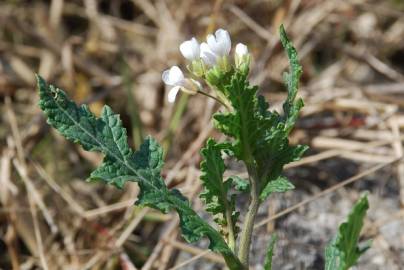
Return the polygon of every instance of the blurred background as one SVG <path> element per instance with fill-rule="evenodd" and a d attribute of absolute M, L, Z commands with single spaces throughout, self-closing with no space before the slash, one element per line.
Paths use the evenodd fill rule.
<path fill-rule="evenodd" d="M 88 103 L 95 114 L 99 114 L 103 105 L 108 104 L 120 115 L 128 132 L 131 145 L 138 147 L 144 136 L 150 134 L 160 141 L 166 152 L 164 175 L 169 186 L 178 188 L 189 197 L 200 214 L 207 217 L 199 198 L 199 150 L 209 135 L 221 139 L 210 124 L 211 116 L 220 106 L 206 97 L 181 95 L 173 105 L 167 102 L 167 92 L 161 80 L 162 71 L 172 65 L 186 66 L 178 48 L 181 42 L 195 35 L 200 41 L 218 28 L 226 28 L 231 34 L 233 44 L 242 42 L 248 45 L 253 57 L 251 81 L 258 85 L 274 109 L 280 109 L 286 92 L 282 84 L 282 74 L 287 68 L 287 59 L 280 45 L 277 30 L 282 22 L 298 50 L 304 72 L 299 93 L 306 103 L 290 142 L 308 144 L 310 149 L 302 160 L 288 166 L 286 173 L 296 186 L 296 191 L 273 197 L 261 207 L 257 220 L 252 253 L 252 269 L 262 269 L 266 246 L 272 233 L 276 232 L 279 238 L 274 259 L 274 269 L 323 269 L 324 261 L 323 251 L 356 199 L 366 190 L 370 192 L 370 208 L 363 235 L 374 240 L 372 247 L 361 259 L 358 269 L 402 269 L 404 261 L 404 167 L 401 129 L 404 123 L 404 0 L 253 0 L 247 1 L 147 0 L 72 0 L 23 1 L 1 0 L 0 5 L 0 156 L 0 269 L 223 269 L 223 261 L 219 255 L 206 251 L 207 242 L 190 245 L 181 240 L 175 213 L 164 215 L 153 210 L 133 207 L 139 188 L 132 182 L 121 191 L 103 184 L 85 182 L 89 174 L 102 160 L 102 156 L 84 151 L 50 129 L 37 105 L 38 99 L 34 73 L 39 73 L 51 83 L 63 89 L 78 103 Z M 227 161 L 232 174 L 241 174 L 245 171 L 238 163 Z M 248 198 L 242 198 L 240 205 L 241 215 Z"/>

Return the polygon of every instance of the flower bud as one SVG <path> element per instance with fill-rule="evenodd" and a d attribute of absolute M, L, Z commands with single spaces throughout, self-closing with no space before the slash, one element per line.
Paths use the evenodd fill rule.
<path fill-rule="evenodd" d="M 249 67 L 250 61 L 250 55 L 248 51 L 248 47 L 245 45 L 241 43 L 239 43 L 236 45 L 235 52 L 235 64 L 236 68 L 240 69 L 244 69 Z"/>

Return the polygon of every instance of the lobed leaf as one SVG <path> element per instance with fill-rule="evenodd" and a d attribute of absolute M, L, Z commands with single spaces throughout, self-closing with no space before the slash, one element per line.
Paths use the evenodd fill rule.
<path fill-rule="evenodd" d="M 237 191 L 244 192 L 249 192 L 250 190 L 250 184 L 247 179 L 244 179 L 238 176 L 230 176 L 229 179 L 231 179 L 233 186 Z"/>
<path fill-rule="evenodd" d="M 178 190 L 168 190 L 161 175 L 161 169 L 163 165 L 163 151 L 160 145 L 150 137 L 146 138 L 138 151 L 134 152 L 128 145 L 126 132 L 118 115 L 113 113 L 107 105 L 103 108 L 101 117 L 97 118 L 91 113 L 86 105 L 78 106 L 66 96 L 64 91 L 46 83 L 41 77 L 37 76 L 40 99 L 39 105 L 46 115 L 48 123 L 55 128 L 67 139 L 79 144 L 87 151 L 95 151 L 103 153 L 105 157 L 102 165 L 95 170 L 90 176 L 90 180 L 101 180 L 120 188 L 128 181 L 137 182 L 140 188 L 140 194 L 136 204 L 144 206 L 148 206 L 166 212 L 175 209 L 179 215 L 183 237 L 190 242 L 197 241 L 206 236 L 210 241 L 209 249 L 222 254 L 231 269 L 242 269 L 242 265 L 218 232 L 192 210 L 188 201 Z"/>
<path fill-rule="evenodd" d="M 280 39 L 289 59 L 290 73 L 284 72 L 284 80 L 287 87 L 288 92 L 288 96 L 283 105 L 284 112 L 286 120 L 286 129 L 289 133 L 293 127 L 297 119 L 300 110 L 304 105 L 303 101 L 300 98 L 296 100 L 297 90 L 298 92 L 300 78 L 302 73 L 302 68 L 299 62 L 297 52 L 293 45 L 290 41 L 284 28 L 282 24 L 280 27 Z"/>
<path fill-rule="evenodd" d="M 229 192 L 232 186 L 232 179 L 230 178 L 223 182 L 223 174 L 226 168 L 221 155 L 221 145 L 217 143 L 212 139 L 209 139 L 206 144 L 205 148 L 202 149 L 201 152 L 203 159 L 201 163 L 201 179 L 204 189 L 200 196 L 200 198 L 204 201 L 206 210 L 216 216 L 215 220 L 222 228 L 224 232 L 228 233 L 227 229 L 233 232 L 237 232 L 236 223 L 239 213 L 235 211 L 235 205 L 233 200 L 228 198 Z M 231 225 L 231 229 L 227 227 Z"/>
<path fill-rule="evenodd" d="M 263 188 L 260 197 L 262 201 L 272 192 L 268 192 L 272 187 L 272 181 L 277 181 L 281 176 L 284 165 L 300 159 L 308 147 L 304 145 L 290 146 L 288 137 L 295 124 L 300 111 L 304 104 L 301 98 L 296 99 L 300 77 L 302 73 L 302 68 L 299 62 L 297 52 L 290 41 L 282 24 L 280 30 L 280 36 L 281 42 L 288 56 L 290 68 L 290 73 L 285 73 L 284 78 L 285 84 L 287 88 L 288 94 L 283 106 L 284 113 L 282 117 L 278 116 L 276 124 L 272 127 L 265 140 L 266 149 L 258 159 L 258 166 L 260 174 L 267 178 L 263 182 Z M 268 115 L 267 108 L 268 106 L 264 100 L 260 100 L 262 115 Z"/>
<path fill-rule="evenodd" d="M 346 270 L 355 265 L 362 254 L 371 246 L 369 241 L 364 245 L 361 246 L 358 244 L 361 230 L 363 226 L 364 218 L 369 207 L 367 195 L 363 195 L 356 203 L 348 216 L 347 221 L 340 225 L 336 236 L 326 248 L 325 253 L 325 270 Z"/>
<path fill-rule="evenodd" d="M 260 198 L 262 200 L 263 200 L 273 193 L 281 193 L 286 192 L 295 188 L 293 184 L 285 177 L 284 176 L 280 176 L 275 180 L 269 182 L 265 187 L 261 193 Z"/>

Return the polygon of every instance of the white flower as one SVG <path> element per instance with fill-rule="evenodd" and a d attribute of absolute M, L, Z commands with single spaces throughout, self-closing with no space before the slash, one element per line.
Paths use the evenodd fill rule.
<path fill-rule="evenodd" d="M 169 69 L 170 70 L 165 70 L 162 75 L 162 79 L 166 85 L 174 86 L 178 85 L 184 80 L 184 76 L 182 71 L 181 70 L 178 66 L 174 66 Z"/>
<path fill-rule="evenodd" d="M 179 90 L 183 91 L 189 94 L 196 94 L 201 88 L 200 83 L 192 79 L 186 78 L 181 70 L 178 66 L 174 66 L 169 69 L 164 71 L 162 75 L 162 79 L 166 85 L 172 86 L 168 94 L 168 100 L 171 104 L 174 102 Z"/>
<path fill-rule="evenodd" d="M 193 36 L 193 38 L 182 43 L 179 48 L 182 55 L 187 59 L 191 61 L 198 60 L 200 57 L 200 46 L 197 40 Z"/>
<path fill-rule="evenodd" d="M 235 48 L 235 52 L 236 56 L 241 58 L 249 53 L 248 51 L 248 47 L 245 45 L 241 43 L 238 43 Z"/>
<path fill-rule="evenodd" d="M 235 66 L 238 68 L 242 68 L 243 65 L 245 69 L 246 68 L 248 68 L 250 61 L 250 54 L 249 54 L 247 46 L 241 43 L 239 43 L 236 45 L 235 52 L 235 58 L 234 56 Z"/>
<path fill-rule="evenodd" d="M 209 34 L 207 37 L 207 43 L 202 43 L 200 47 L 200 56 L 205 64 L 208 66 L 213 66 L 218 65 L 219 69 L 228 72 L 231 68 L 228 61 L 228 56 L 230 52 L 231 48 L 231 42 L 229 33 L 225 30 L 219 28 L 215 33 L 215 35 Z"/>
<path fill-rule="evenodd" d="M 203 42 L 200 47 L 200 56 L 205 64 L 209 66 L 214 66 L 216 63 L 218 57 L 217 56 L 211 49 L 207 43 Z"/>
<path fill-rule="evenodd" d="M 223 57 L 229 55 L 231 48 L 231 41 L 229 33 L 225 30 L 221 29 L 218 29 L 215 33 L 215 35 L 209 34 L 207 37 L 207 43 L 213 53 L 221 57 Z"/>

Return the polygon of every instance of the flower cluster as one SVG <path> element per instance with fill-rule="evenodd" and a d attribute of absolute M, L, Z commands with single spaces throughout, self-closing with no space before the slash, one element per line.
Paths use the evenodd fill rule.
<path fill-rule="evenodd" d="M 195 37 L 182 43 L 179 48 L 181 53 L 189 62 L 188 69 L 193 75 L 193 77 L 206 79 L 206 75 L 210 70 L 215 68 L 224 72 L 228 72 L 235 68 L 240 68 L 244 66 L 248 66 L 250 61 L 250 57 L 247 46 L 239 42 L 235 47 L 234 66 L 229 63 L 229 57 L 231 49 L 231 40 L 228 31 L 219 28 L 214 35 L 210 33 L 207 37 L 206 42 L 199 43 Z M 169 69 L 164 71 L 162 75 L 162 79 L 166 85 L 170 86 L 171 88 L 168 94 L 168 102 L 174 102 L 177 94 L 180 90 L 189 94 L 195 94 L 202 91 L 202 86 L 197 80 L 190 78 L 186 78 L 181 70 L 178 66 L 174 66 Z"/>

